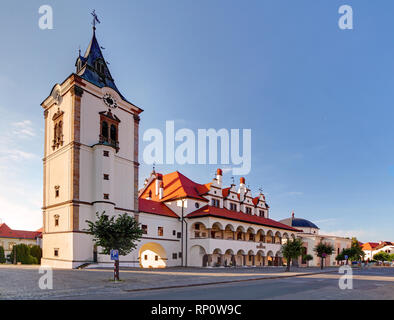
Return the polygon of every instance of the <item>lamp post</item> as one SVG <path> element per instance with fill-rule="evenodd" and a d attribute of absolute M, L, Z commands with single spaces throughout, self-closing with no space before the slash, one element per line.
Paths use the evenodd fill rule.
<path fill-rule="evenodd" d="M 181 260 L 181 265 L 183 268 L 184 264 L 184 247 L 183 243 L 184 233 L 184 228 L 183 226 L 185 221 L 184 218 L 184 203 L 186 199 L 184 198 L 182 199 L 180 199 L 182 207 L 181 212 L 181 255 L 182 253 Z M 186 246 L 187 244 L 187 238 L 186 240 Z M 186 263 L 187 265 L 187 261 L 185 258 Z M 186 231 L 186 236 L 187 234 L 187 229 Z"/>

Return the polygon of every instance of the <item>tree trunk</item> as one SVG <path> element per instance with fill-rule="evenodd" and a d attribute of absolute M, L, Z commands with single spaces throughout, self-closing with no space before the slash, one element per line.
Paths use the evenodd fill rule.
<path fill-rule="evenodd" d="M 286 272 L 289 272 L 290 271 L 290 267 L 291 259 L 289 258 L 287 258 L 287 263 Z"/>
<path fill-rule="evenodd" d="M 321 270 L 323 270 L 323 267 L 324 259 L 325 258 L 321 257 Z"/>

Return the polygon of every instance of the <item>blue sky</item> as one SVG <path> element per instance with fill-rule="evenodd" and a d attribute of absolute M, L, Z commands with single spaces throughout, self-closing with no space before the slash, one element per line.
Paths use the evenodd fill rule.
<path fill-rule="evenodd" d="M 166 120 L 175 120 L 175 129 L 226 128 L 252 129 L 252 172 L 246 176 L 246 182 L 255 193 L 262 187 L 271 206 L 271 217 L 278 220 L 288 217 L 293 209 L 297 216 L 313 220 L 323 232 L 349 236 L 355 235 L 362 241 L 394 240 L 394 134 L 393 130 L 394 70 L 393 2 L 388 0 L 375 3 L 364 0 L 306 0 L 268 1 L 192 0 L 106 1 L 17 1 L 3 3 L 0 12 L 0 30 L 2 42 L 0 53 L 0 190 L 0 218 L 13 228 L 36 229 L 41 226 L 43 131 L 43 116 L 40 104 L 47 96 L 55 83 L 60 83 L 73 72 L 79 45 L 84 53 L 91 37 L 91 11 L 95 8 L 102 22 L 97 29 L 97 36 L 118 87 L 127 98 L 145 110 L 141 117 L 141 136 L 149 128 L 164 128 Z M 163 166 L 156 167 L 164 173 L 178 170 L 198 182 L 210 182 L 217 166 L 189 165 Z M 344 4 L 352 5 L 354 12 L 354 30 L 339 30 L 338 25 L 338 8 Z M 41 30 L 38 26 L 38 8 L 44 4 L 52 5 L 54 12 L 54 30 Z M 151 170 L 151 166 L 142 163 L 140 173 L 141 183 Z M 228 185 L 231 181 L 231 173 L 225 173 L 224 180 Z M 146 144 L 141 142 L 141 152 Z"/>

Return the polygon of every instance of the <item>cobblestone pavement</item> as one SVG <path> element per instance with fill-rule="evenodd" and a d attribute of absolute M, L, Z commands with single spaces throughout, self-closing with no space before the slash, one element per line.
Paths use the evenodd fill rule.
<path fill-rule="evenodd" d="M 20 266 L 0 265 L 0 299 L 82 299 L 87 297 L 98 298 L 113 298 L 128 293 L 143 291 L 147 292 L 151 289 L 168 288 L 215 283 L 225 283 L 232 281 L 273 278 L 277 280 L 285 281 L 296 278 L 284 278 L 304 275 L 321 278 L 323 275 L 327 281 L 331 277 L 338 277 L 337 268 L 325 268 L 324 272 L 329 272 L 320 275 L 321 270 L 317 268 L 292 268 L 292 273 L 284 272 L 285 268 L 272 267 L 260 268 L 176 268 L 143 270 L 134 268 L 122 268 L 120 274 L 122 282 L 112 282 L 113 273 L 111 269 L 95 269 L 73 270 L 53 269 L 53 290 L 41 290 L 38 285 L 40 277 L 38 266 Z M 394 293 L 394 268 L 372 268 L 373 272 L 366 270 L 361 271 L 360 277 L 368 277 L 363 280 L 389 283 Z M 204 288 L 197 286 L 193 288 Z M 238 282 L 242 284 L 247 282 Z"/>

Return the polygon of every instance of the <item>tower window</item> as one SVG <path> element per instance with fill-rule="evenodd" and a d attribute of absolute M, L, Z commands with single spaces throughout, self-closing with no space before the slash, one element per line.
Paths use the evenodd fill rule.
<path fill-rule="evenodd" d="M 158 236 L 163 236 L 164 232 L 163 227 L 158 227 Z"/>
<path fill-rule="evenodd" d="M 101 128 L 101 133 L 102 137 L 104 140 L 104 141 L 108 142 L 108 124 L 105 120 L 104 122 L 103 120 Z"/>
<path fill-rule="evenodd" d="M 54 256 L 57 257 L 59 256 L 59 250 L 60 249 L 56 248 L 54 250 Z"/>
<path fill-rule="evenodd" d="M 64 141 L 63 140 L 63 116 L 64 112 L 59 109 L 58 110 L 54 115 L 52 119 L 54 124 L 53 129 L 53 134 L 52 149 L 54 150 L 58 148 L 63 145 Z"/>
<path fill-rule="evenodd" d="M 109 194 L 104 194 L 103 197 L 105 200 L 109 200 Z"/>
<path fill-rule="evenodd" d="M 103 156 L 105 157 L 109 157 L 109 151 L 103 151 Z"/>
<path fill-rule="evenodd" d="M 109 180 L 109 174 L 104 174 L 103 176 L 104 180 Z"/>
<path fill-rule="evenodd" d="M 100 123 L 101 123 L 100 130 L 99 143 L 109 145 L 115 148 L 116 148 L 117 153 L 119 148 L 118 135 L 118 126 L 120 122 L 120 120 L 115 116 L 117 115 L 112 114 L 111 110 L 109 109 L 108 111 L 100 112 L 100 118 L 101 116 Z"/>
<path fill-rule="evenodd" d="M 57 199 L 60 195 L 60 186 L 56 185 L 58 186 L 53 187 L 55 188 L 55 196 Z"/>
<path fill-rule="evenodd" d="M 55 226 L 59 226 L 59 215 L 55 215 L 54 218 L 54 224 Z"/>
<path fill-rule="evenodd" d="M 141 226 L 142 232 L 143 234 L 147 234 L 148 233 L 148 229 L 147 225 L 143 225 Z"/>

